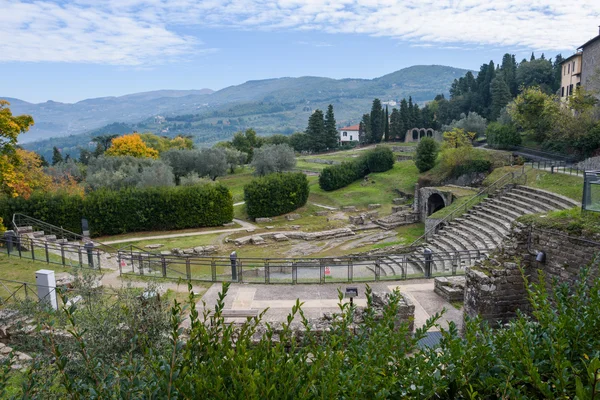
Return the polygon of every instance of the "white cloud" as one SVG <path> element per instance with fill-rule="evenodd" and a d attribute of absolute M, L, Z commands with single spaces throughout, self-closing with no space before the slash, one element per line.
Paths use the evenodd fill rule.
<path fill-rule="evenodd" d="M 70 0 L 66 2 L 55 0 L 0 0 L 0 61 L 49 61 L 136 65 L 169 61 L 190 55 L 215 50 L 204 48 L 199 39 L 182 33 L 183 28 L 191 27 L 278 31 L 283 30 L 309 30 L 330 33 L 350 33 L 389 37 L 420 47 L 447 47 L 504 46 L 541 50 L 570 51 L 597 34 L 596 27 L 600 22 L 600 2 L 596 0 L 580 0 L 575 4 L 559 0 L 504 0 L 492 2 L 488 0 L 277 0 L 269 2 L 262 0 Z M 328 45 L 324 40 L 310 45 Z"/>

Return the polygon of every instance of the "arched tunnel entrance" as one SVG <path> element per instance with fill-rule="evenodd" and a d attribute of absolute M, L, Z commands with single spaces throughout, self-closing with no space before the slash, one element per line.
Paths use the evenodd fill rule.
<path fill-rule="evenodd" d="M 428 198 L 427 203 L 427 216 L 431 215 L 441 209 L 445 207 L 445 203 L 444 200 L 441 195 L 437 194 L 438 193 L 434 193 Z"/>

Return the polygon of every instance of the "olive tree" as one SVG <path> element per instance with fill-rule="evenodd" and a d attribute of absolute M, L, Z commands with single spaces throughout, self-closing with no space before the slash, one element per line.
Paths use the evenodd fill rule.
<path fill-rule="evenodd" d="M 251 164 L 255 169 L 255 173 L 260 176 L 263 176 L 271 173 L 288 171 L 294 169 L 296 162 L 294 151 L 291 147 L 285 144 L 279 144 L 277 145 L 267 145 L 255 150 L 254 153 L 254 157 Z"/>

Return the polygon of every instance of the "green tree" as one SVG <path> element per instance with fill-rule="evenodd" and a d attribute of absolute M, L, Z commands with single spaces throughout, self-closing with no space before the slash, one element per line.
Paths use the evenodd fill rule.
<path fill-rule="evenodd" d="M 417 128 L 416 124 L 417 122 L 415 118 L 414 107 L 414 106 L 411 95 L 409 97 L 407 109 L 408 113 L 408 123 L 409 129 Z"/>
<path fill-rule="evenodd" d="M 371 119 L 370 114 L 364 114 L 360 123 L 359 124 L 359 137 L 360 143 L 364 144 L 368 144 L 372 142 L 371 125 Z"/>
<path fill-rule="evenodd" d="M 437 142 L 433 139 L 428 137 L 424 137 L 419 143 L 416 150 L 415 163 L 420 172 L 424 172 L 429 170 L 434 167 L 437 157 L 439 149 Z"/>
<path fill-rule="evenodd" d="M 247 163 L 251 162 L 253 155 L 254 149 L 262 146 L 264 139 L 257 136 L 256 130 L 250 128 L 243 132 L 236 132 L 232 140 L 232 147 L 247 154 Z"/>
<path fill-rule="evenodd" d="M 59 150 L 56 146 L 53 147 L 52 164 L 53 166 L 64 161 L 63 157 Z"/>
<path fill-rule="evenodd" d="M 92 137 L 92 142 L 98 143 L 97 144 L 97 150 L 95 156 L 99 156 L 100 155 L 107 151 L 110 147 L 112 143 L 112 140 L 118 137 L 120 135 L 116 134 L 109 134 L 105 135 L 100 135 L 93 138 Z"/>
<path fill-rule="evenodd" d="M 408 129 L 411 129 L 415 127 L 411 125 L 410 114 L 409 112 L 408 103 L 406 99 L 402 99 L 400 105 L 400 117 L 401 125 L 403 129 L 405 134 Z"/>
<path fill-rule="evenodd" d="M 517 72 L 517 81 L 519 85 L 525 88 L 536 86 L 540 87 L 542 91 L 549 94 L 555 92 L 553 90 L 556 74 L 552 64 L 550 61 L 542 59 L 537 59 L 519 65 Z"/>
<path fill-rule="evenodd" d="M 516 76 L 517 66 L 515 59 L 515 56 L 507 53 L 503 57 L 502 63 L 500 69 L 503 78 L 505 82 L 508 87 L 512 97 L 516 96 L 518 92 L 518 88 Z"/>
<path fill-rule="evenodd" d="M 397 140 L 404 141 L 406 130 L 402 121 L 399 110 L 393 107 L 390 119 L 390 135 L 392 140 Z"/>
<path fill-rule="evenodd" d="M 510 115 L 517 125 L 527 132 L 530 132 L 539 143 L 543 142 L 557 120 L 560 110 L 558 99 L 554 96 L 546 94 L 540 87 L 531 87 L 526 89 L 509 105 L 508 110 Z"/>
<path fill-rule="evenodd" d="M 390 140 L 390 130 L 389 115 L 388 106 L 386 105 L 385 113 L 384 128 L 384 141 L 387 142 Z"/>
<path fill-rule="evenodd" d="M 488 125 L 486 132 L 487 143 L 489 147 L 501 149 L 510 149 L 514 146 L 519 146 L 521 143 L 521 135 L 517 131 L 513 124 L 501 124 L 497 122 L 493 122 Z"/>
<path fill-rule="evenodd" d="M 490 119 L 495 120 L 499 117 L 502 109 L 512 100 L 512 96 L 509 87 L 504 79 L 500 76 L 496 76 L 491 84 L 491 104 Z"/>
<path fill-rule="evenodd" d="M 324 123 L 325 127 L 325 147 L 328 149 L 334 149 L 338 147 L 339 141 L 339 137 L 336 125 L 336 122 L 334 114 L 333 105 L 329 104 L 326 114 Z"/>
<path fill-rule="evenodd" d="M 384 126 L 383 122 L 384 118 L 382 117 L 383 113 L 381 102 L 377 97 L 373 101 L 370 116 L 370 139 L 369 143 L 378 143 L 382 140 L 384 132 Z"/>
<path fill-rule="evenodd" d="M 255 174 L 261 176 L 267 175 L 273 173 L 279 173 L 293 170 L 296 165 L 296 160 L 294 150 L 286 144 L 281 144 L 277 145 L 265 145 L 255 151 L 254 157 L 251 165 L 255 170 Z"/>
<path fill-rule="evenodd" d="M 306 132 L 310 140 L 310 149 L 314 151 L 319 152 L 325 151 L 327 147 L 326 142 L 325 124 L 323 112 L 317 108 L 312 114 L 309 118 L 308 124 Z"/>

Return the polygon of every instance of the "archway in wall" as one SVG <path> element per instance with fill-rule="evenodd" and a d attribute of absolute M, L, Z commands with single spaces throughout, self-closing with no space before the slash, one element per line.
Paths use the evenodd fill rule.
<path fill-rule="evenodd" d="M 427 201 L 427 215 L 429 216 L 445 207 L 445 203 L 444 200 L 441 195 L 435 193 L 430 196 L 429 197 Z"/>
<path fill-rule="evenodd" d="M 413 141 L 418 141 L 419 139 L 419 130 L 416 128 L 412 130 L 412 137 Z"/>
<path fill-rule="evenodd" d="M 433 129 L 427 129 L 426 133 L 427 137 L 433 137 Z"/>

